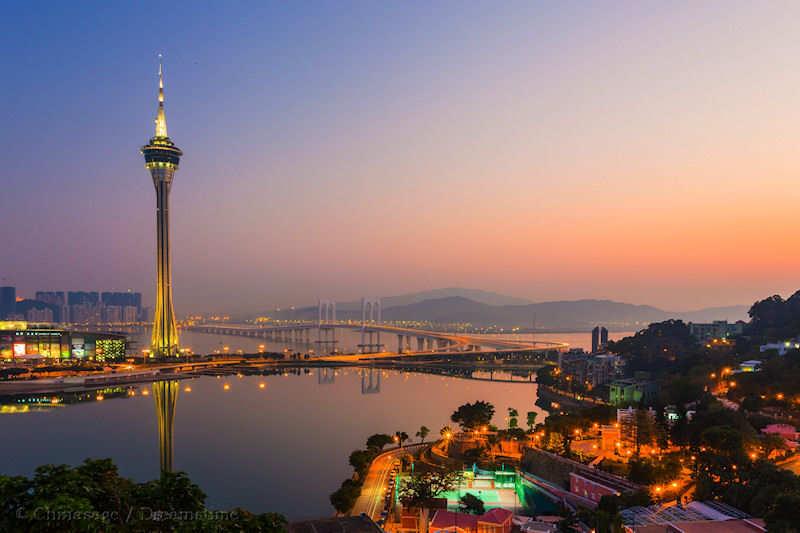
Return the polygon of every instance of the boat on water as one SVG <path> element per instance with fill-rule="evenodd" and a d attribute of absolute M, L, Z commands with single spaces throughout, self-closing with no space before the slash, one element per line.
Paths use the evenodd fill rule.
<path fill-rule="evenodd" d="M 158 380 L 161 376 L 161 371 L 157 369 L 149 370 L 118 372 L 114 372 L 82 376 L 72 376 L 53 378 L 0 381 L 0 394 L 21 394 L 68 391 L 76 389 L 85 389 L 98 388 L 113 385 L 153 381 Z"/>

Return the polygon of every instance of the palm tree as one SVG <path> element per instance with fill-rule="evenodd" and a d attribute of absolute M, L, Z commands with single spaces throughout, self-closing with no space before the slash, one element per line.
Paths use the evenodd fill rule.
<path fill-rule="evenodd" d="M 394 438 L 395 442 L 399 443 L 399 447 L 402 447 L 404 442 L 408 440 L 409 438 L 408 433 L 399 431 L 395 433 Z"/>
<path fill-rule="evenodd" d="M 518 419 L 519 415 L 518 410 L 512 407 L 509 407 L 508 410 L 509 424 L 508 428 L 514 428 L 518 427 Z"/>
<path fill-rule="evenodd" d="M 537 413 L 533 411 L 529 411 L 528 413 L 527 411 L 527 418 L 526 422 L 530 433 L 531 432 L 532 432 L 536 424 Z"/>
<path fill-rule="evenodd" d="M 424 425 L 420 427 L 420 429 L 416 432 L 415 436 L 419 438 L 422 443 L 431 431 Z"/>

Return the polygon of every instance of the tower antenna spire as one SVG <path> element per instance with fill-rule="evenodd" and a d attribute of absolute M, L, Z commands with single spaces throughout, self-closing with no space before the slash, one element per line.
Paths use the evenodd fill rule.
<path fill-rule="evenodd" d="M 163 58 L 162 54 L 159 54 L 159 68 L 158 72 L 159 80 L 158 105 L 157 116 L 155 122 L 155 137 L 168 138 L 166 118 L 164 107 L 164 94 L 163 71 Z"/>

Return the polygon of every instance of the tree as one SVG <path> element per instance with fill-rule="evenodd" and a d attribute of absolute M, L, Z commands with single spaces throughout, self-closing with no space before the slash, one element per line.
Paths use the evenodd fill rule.
<path fill-rule="evenodd" d="M 471 493 L 467 493 L 459 499 L 459 511 L 476 515 L 481 515 L 485 513 L 485 508 L 484 503 L 482 500 Z"/>
<path fill-rule="evenodd" d="M 800 529 L 800 494 L 785 493 L 780 495 L 776 498 L 774 503 L 765 515 L 766 524 L 769 532 L 797 533 Z"/>
<path fill-rule="evenodd" d="M 347 513 L 353 506 L 360 495 L 361 487 L 359 483 L 351 479 L 345 479 L 339 489 L 330 495 L 330 501 L 336 511 L 341 514 Z"/>
<path fill-rule="evenodd" d="M 508 412 L 509 421 L 508 428 L 518 428 L 518 419 L 519 415 L 518 410 L 512 407 L 508 407 Z"/>
<path fill-rule="evenodd" d="M 431 500 L 443 492 L 453 489 L 461 478 L 461 471 L 449 471 L 443 472 L 435 471 L 424 473 L 414 474 L 402 484 L 399 493 L 400 499 L 404 506 L 415 508 L 422 508 L 428 506 Z"/>
<path fill-rule="evenodd" d="M 528 411 L 527 413 L 526 424 L 528 428 L 529 432 L 533 432 L 533 430 L 536 424 L 536 419 L 538 414 L 534 411 Z"/>
<path fill-rule="evenodd" d="M 430 432 L 430 429 L 423 425 L 420 428 L 416 433 L 415 436 L 419 438 L 421 443 L 422 442 L 423 442 Z"/>
<path fill-rule="evenodd" d="M 394 439 L 399 445 L 399 447 L 402 447 L 404 442 L 408 440 L 409 438 L 408 434 L 405 432 L 399 431 L 395 433 Z"/>
<path fill-rule="evenodd" d="M 367 472 L 371 463 L 375 456 L 374 452 L 367 450 L 354 450 L 349 457 L 349 463 L 354 469 L 354 470 L 358 475 L 359 479 L 363 479 Z"/>
<path fill-rule="evenodd" d="M 158 479 L 144 483 L 138 483 L 120 476 L 116 466 L 109 459 L 87 460 L 76 468 L 65 465 L 44 465 L 37 468 L 33 478 L 0 476 L 0 531 L 233 531 L 254 530 L 272 532 L 282 531 L 287 521 L 282 516 L 273 514 L 256 515 L 240 509 L 218 515 L 207 511 L 204 492 L 182 472 L 164 473 Z"/>
<path fill-rule="evenodd" d="M 380 451 L 387 445 L 391 444 L 393 440 L 392 436 L 385 434 L 374 434 L 368 438 L 366 442 L 367 447 L 375 450 Z"/>
<path fill-rule="evenodd" d="M 483 401 L 477 401 L 473 403 L 467 403 L 459 407 L 451 416 L 451 421 L 460 425 L 463 430 L 474 430 L 490 424 L 495 412 L 494 406 L 490 403 Z"/>

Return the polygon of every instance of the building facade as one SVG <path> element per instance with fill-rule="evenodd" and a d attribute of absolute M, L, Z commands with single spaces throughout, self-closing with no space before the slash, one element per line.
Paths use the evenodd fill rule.
<path fill-rule="evenodd" d="M 125 335 L 102 333 L 73 332 L 66 330 L 34 327 L 24 322 L 0 322 L 0 358 L 5 361 L 47 359 L 55 360 L 82 359 L 100 362 L 120 362 L 126 359 L 127 341 Z"/>

